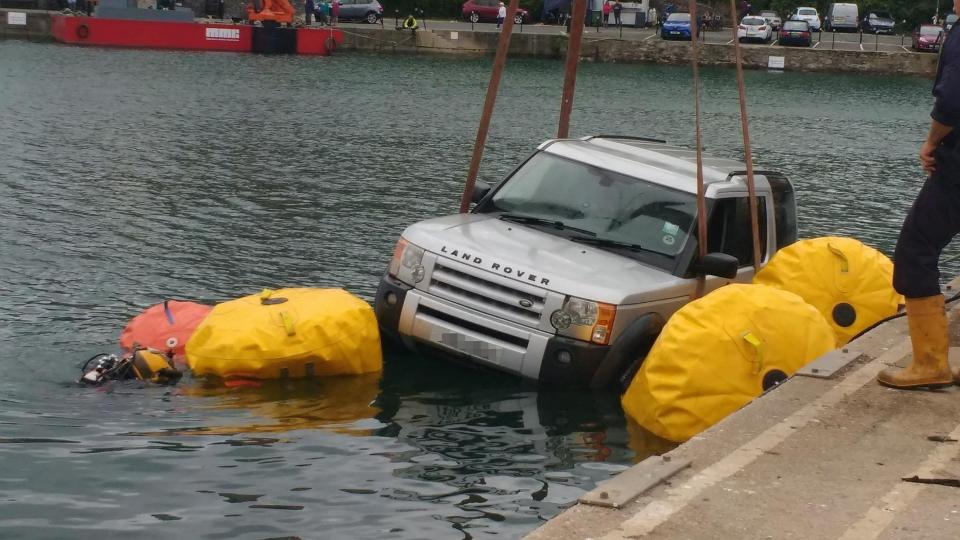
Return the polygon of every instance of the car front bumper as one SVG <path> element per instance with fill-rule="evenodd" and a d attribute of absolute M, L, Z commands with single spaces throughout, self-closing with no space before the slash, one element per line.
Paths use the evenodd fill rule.
<path fill-rule="evenodd" d="M 467 363 L 489 367 L 558 387 L 588 387 L 611 347 L 554 335 L 490 316 L 486 314 L 425 293 L 386 274 L 382 278 L 375 298 L 374 307 L 382 335 L 399 341 L 409 347 L 418 349 L 422 346 L 429 350 Z"/>

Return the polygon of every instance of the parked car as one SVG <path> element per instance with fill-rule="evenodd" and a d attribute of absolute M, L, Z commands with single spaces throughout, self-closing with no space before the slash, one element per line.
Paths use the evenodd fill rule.
<path fill-rule="evenodd" d="M 500 0 L 468 0 L 462 4 L 462 15 L 464 19 L 474 23 L 479 22 L 496 22 L 498 15 Z M 514 24 L 524 24 L 530 21 L 529 15 L 526 9 L 518 7 L 514 20 Z"/>
<path fill-rule="evenodd" d="M 872 10 L 866 12 L 861 22 L 861 28 L 863 32 L 879 34 L 881 33 L 888 34 L 893 34 L 895 30 L 895 22 L 893 18 L 888 12 Z"/>
<path fill-rule="evenodd" d="M 779 45 L 789 46 L 793 45 L 798 46 L 808 47 L 812 45 L 812 33 L 809 25 L 806 21 L 800 20 L 787 20 L 783 25 L 779 31 L 778 36 Z"/>
<path fill-rule="evenodd" d="M 821 31 L 821 20 L 817 11 L 816 8 L 808 7 L 797 7 L 791 15 L 790 19 L 803 20 L 809 23 L 811 31 Z"/>
<path fill-rule="evenodd" d="M 761 11 L 759 16 L 764 18 L 774 31 L 777 31 L 782 25 L 782 21 L 780 16 L 776 12 L 772 11 Z"/>
<path fill-rule="evenodd" d="M 944 29 L 949 32 L 958 19 L 958 15 L 954 13 L 950 13 L 945 17 L 944 22 Z"/>
<path fill-rule="evenodd" d="M 371 24 L 376 24 L 382 19 L 383 9 L 382 5 L 376 0 L 339 0 L 340 7 L 338 16 L 341 21 L 346 20 L 361 20 Z"/>
<path fill-rule="evenodd" d="M 831 3 L 823 20 L 824 29 L 828 31 L 853 31 L 855 32 L 859 30 L 859 15 L 857 5 L 852 3 Z"/>
<path fill-rule="evenodd" d="M 691 19 L 689 13 L 671 13 L 661 25 L 661 38 L 666 40 L 670 39 L 683 40 L 691 40 Z"/>
<path fill-rule="evenodd" d="M 944 31 L 940 25 L 928 24 L 922 24 L 913 31 L 913 41 L 912 45 L 914 50 L 919 51 L 938 52 L 943 39 Z"/>
<path fill-rule="evenodd" d="M 763 17 L 755 16 L 746 16 L 741 20 L 737 30 L 737 38 L 741 43 L 750 40 L 768 42 L 772 37 L 772 31 L 771 27 Z"/>

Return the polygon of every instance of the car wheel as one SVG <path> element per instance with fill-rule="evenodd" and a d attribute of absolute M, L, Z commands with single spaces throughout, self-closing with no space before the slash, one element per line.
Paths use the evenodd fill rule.
<path fill-rule="evenodd" d="M 379 21 L 379 17 L 376 13 L 371 11 L 367 13 L 365 17 L 365 21 L 370 24 L 375 24 Z"/>
<path fill-rule="evenodd" d="M 523 16 L 519 14 L 516 14 L 514 18 L 514 23 L 519 25 L 523 24 L 524 20 L 523 21 Z"/>
<path fill-rule="evenodd" d="M 469 16 L 469 20 L 470 22 L 475 23 L 479 22 L 480 17 L 478 13 L 476 12 L 471 12 Z"/>

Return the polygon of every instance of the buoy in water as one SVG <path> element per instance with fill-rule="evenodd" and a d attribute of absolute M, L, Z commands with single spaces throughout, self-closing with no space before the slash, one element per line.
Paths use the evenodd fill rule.
<path fill-rule="evenodd" d="M 259 379 L 292 378 L 377 372 L 383 368 L 378 327 L 372 307 L 361 299 L 341 289 L 291 288 L 267 291 L 218 304 L 196 330 L 187 344 L 186 357 L 193 374 L 199 376 L 211 375 L 224 378 Z"/>
<path fill-rule="evenodd" d="M 163 351 L 172 351 L 175 357 L 183 357 L 186 344 L 196 328 L 213 308 L 207 305 L 185 301 L 169 300 L 150 307 L 132 319 L 122 331 L 119 342 L 122 349 L 129 353 L 137 346 Z"/>
<path fill-rule="evenodd" d="M 822 237 L 799 241 L 777 252 L 771 260 L 754 278 L 754 283 L 771 286 L 797 294 L 820 311 L 835 332 L 838 346 L 844 345 L 863 330 L 885 318 L 896 314 L 903 299 L 892 287 L 893 264 L 884 254 L 852 238 L 834 237 Z"/>
<path fill-rule="evenodd" d="M 681 308 L 669 320 L 621 400 L 625 412 L 641 426 L 657 436 L 671 441 L 682 442 L 711 426 L 791 375 L 799 368 L 834 348 L 835 338 L 832 329 L 819 312 L 797 295 L 765 285 L 734 284 L 725 286 Z"/>

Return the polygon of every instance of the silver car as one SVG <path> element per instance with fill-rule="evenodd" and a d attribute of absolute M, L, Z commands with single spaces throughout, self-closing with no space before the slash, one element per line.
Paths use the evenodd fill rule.
<path fill-rule="evenodd" d="M 339 16 L 339 20 L 355 20 L 364 21 L 370 24 L 376 24 L 382 19 L 383 9 L 382 5 L 376 0 L 339 0 L 340 5 Z"/>
<path fill-rule="evenodd" d="M 709 252 L 702 260 L 698 255 L 696 155 L 693 151 L 650 139 L 618 136 L 549 140 L 496 187 L 477 185 L 473 212 L 430 219 L 409 226 L 402 234 L 376 295 L 375 309 L 385 345 L 400 344 L 408 348 L 439 351 L 470 363 L 491 367 L 554 386 L 604 387 L 628 380 L 653 343 L 667 318 L 689 301 L 703 275 L 706 292 L 733 281 L 749 282 L 753 276 L 749 202 L 743 162 L 708 156 L 703 157 Z M 757 171 L 755 175 L 761 235 L 761 261 L 797 238 L 796 209 L 791 184 L 780 173 Z"/>
<path fill-rule="evenodd" d="M 779 30 L 782 24 L 781 18 L 776 12 L 772 11 L 763 11 L 758 15 L 764 18 L 768 24 L 772 27 L 774 31 Z"/>

